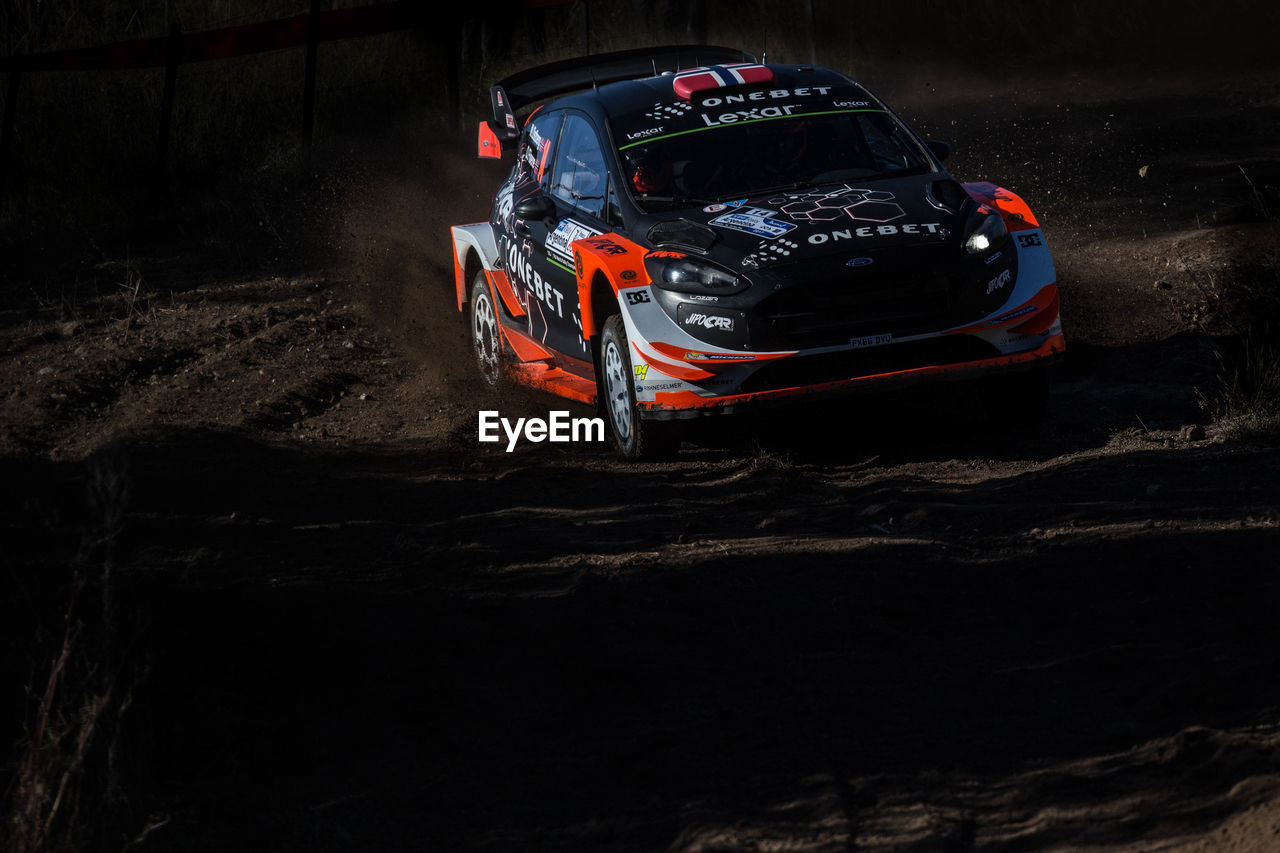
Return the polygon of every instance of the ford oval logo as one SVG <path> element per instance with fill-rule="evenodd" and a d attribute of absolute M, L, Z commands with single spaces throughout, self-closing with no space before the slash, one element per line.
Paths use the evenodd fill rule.
<path fill-rule="evenodd" d="M 853 267 L 864 267 L 873 263 L 873 258 L 867 257 L 858 257 L 850 259 L 846 262 L 846 266 Z"/>

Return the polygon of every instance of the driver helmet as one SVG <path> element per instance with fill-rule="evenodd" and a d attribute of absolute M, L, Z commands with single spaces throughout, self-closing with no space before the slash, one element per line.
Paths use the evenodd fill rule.
<path fill-rule="evenodd" d="M 642 149 L 634 154 L 631 159 L 632 171 L 632 183 L 638 193 L 645 194 L 657 193 L 669 189 L 673 178 L 672 165 L 669 159 L 659 153 Z"/>

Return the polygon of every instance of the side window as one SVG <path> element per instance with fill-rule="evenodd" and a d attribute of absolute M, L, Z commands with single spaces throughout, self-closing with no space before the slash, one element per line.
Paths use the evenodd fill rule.
<path fill-rule="evenodd" d="M 608 180 L 604 157 L 594 126 L 583 116 L 571 113 L 567 117 L 557 152 L 550 190 L 551 194 L 571 206 L 600 219 L 604 219 Z"/>
<path fill-rule="evenodd" d="M 520 152 L 521 166 L 527 168 L 545 190 L 549 186 L 551 157 L 563 118 L 563 113 L 556 112 L 537 116 L 527 125 L 524 143 Z"/>

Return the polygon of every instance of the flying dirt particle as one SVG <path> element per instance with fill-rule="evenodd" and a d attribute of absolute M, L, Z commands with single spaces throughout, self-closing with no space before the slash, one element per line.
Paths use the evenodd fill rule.
<path fill-rule="evenodd" d="M 1139 167 L 1138 174 L 1140 178 L 1145 178 L 1147 175 L 1150 168 L 1150 164 Z"/>

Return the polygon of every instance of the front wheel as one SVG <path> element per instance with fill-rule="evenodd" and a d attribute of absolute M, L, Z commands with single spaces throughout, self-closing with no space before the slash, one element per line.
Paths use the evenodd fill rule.
<path fill-rule="evenodd" d="M 679 423 L 663 421 L 647 421 L 641 418 L 635 402 L 634 379 L 629 346 L 622 317 L 616 313 L 606 321 L 602 333 L 600 347 L 601 380 L 600 385 L 604 409 L 617 445 L 623 456 L 629 460 L 668 458 L 678 451 L 680 443 Z"/>
<path fill-rule="evenodd" d="M 499 385 L 504 375 L 503 347 L 495 308 L 484 270 L 478 270 L 473 280 L 470 293 L 469 323 L 472 343 L 480 373 L 488 386 L 495 387 Z"/>

